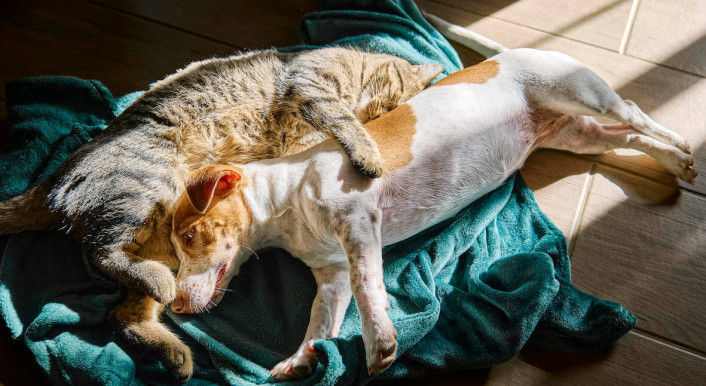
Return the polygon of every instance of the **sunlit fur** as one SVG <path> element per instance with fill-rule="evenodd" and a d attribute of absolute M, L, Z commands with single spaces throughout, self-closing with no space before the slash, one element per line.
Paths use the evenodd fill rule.
<path fill-rule="evenodd" d="M 133 342 L 148 345 L 179 380 L 187 380 L 192 371 L 190 353 L 185 346 L 172 344 L 176 339 L 157 322 L 158 306 L 145 306 L 152 300 L 139 298 L 146 294 L 162 302 L 171 302 L 177 290 L 173 273 L 179 265 L 169 239 L 170 217 L 184 188 L 184 175 L 203 165 L 217 163 L 242 163 L 296 153 L 333 135 L 344 145 L 360 169 L 371 175 L 380 175 L 382 164 L 377 149 L 356 118 L 369 106 L 359 102 L 363 94 L 385 107 L 381 110 L 375 108 L 373 115 L 390 109 L 420 91 L 441 70 L 439 65 L 413 66 L 399 58 L 340 48 L 328 48 L 298 53 L 281 53 L 274 50 L 257 51 L 222 59 L 211 59 L 192 64 L 156 84 L 112 122 L 104 132 L 75 152 L 50 179 L 24 194 L 0 205 L 0 234 L 58 226 L 74 235 L 90 249 L 99 269 L 130 286 L 131 295 L 113 314 L 122 335 Z"/>

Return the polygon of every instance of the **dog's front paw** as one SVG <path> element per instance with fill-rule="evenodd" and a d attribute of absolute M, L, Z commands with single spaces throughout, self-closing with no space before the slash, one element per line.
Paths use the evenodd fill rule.
<path fill-rule="evenodd" d="M 369 178 L 378 178 L 382 176 L 383 172 L 383 167 L 384 161 L 377 147 L 373 146 L 366 146 L 359 144 L 354 150 L 349 153 L 353 166 Z"/>
<path fill-rule="evenodd" d="M 313 346 L 313 341 L 309 341 L 300 346 L 296 353 L 278 364 L 270 371 L 270 375 L 280 380 L 298 379 L 303 378 L 312 373 L 318 363 Z"/>
<path fill-rule="evenodd" d="M 397 345 L 397 332 L 388 316 L 384 313 L 384 318 L 380 318 L 378 322 L 363 330 L 363 336 L 366 352 L 366 361 L 368 370 L 368 374 L 377 374 L 389 368 L 396 358 Z"/>
<path fill-rule="evenodd" d="M 149 296 L 163 304 L 167 304 L 173 301 L 176 295 L 176 281 L 171 270 L 162 263 L 154 261 L 142 261 L 132 265 L 130 272 L 130 278 L 133 282 L 132 285 L 144 291 Z"/>

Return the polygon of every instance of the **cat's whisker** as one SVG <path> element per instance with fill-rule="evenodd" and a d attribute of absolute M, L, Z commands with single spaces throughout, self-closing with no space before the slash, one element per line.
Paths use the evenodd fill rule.
<path fill-rule="evenodd" d="M 259 255 L 250 247 L 246 244 L 241 244 L 245 247 L 250 250 L 257 259 L 258 261 L 259 259 Z"/>

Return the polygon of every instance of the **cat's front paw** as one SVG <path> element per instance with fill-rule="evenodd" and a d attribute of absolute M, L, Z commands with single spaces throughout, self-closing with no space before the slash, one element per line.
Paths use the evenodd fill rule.
<path fill-rule="evenodd" d="M 112 315 L 118 335 L 151 357 L 162 362 L 171 377 L 176 381 L 183 383 L 189 380 L 193 373 L 193 362 L 191 350 L 176 336 L 157 320 L 145 320 L 144 316 L 134 320 L 124 320 L 126 314 L 133 316 L 142 312 L 148 312 L 141 308 L 132 309 L 128 306 L 122 310 L 120 315 Z M 148 317 L 152 315 L 143 315 Z"/>
<path fill-rule="evenodd" d="M 363 151 L 358 149 L 350 154 L 351 160 L 355 168 L 369 178 L 377 178 L 382 177 L 384 161 L 377 148 L 369 147 Z"/>
<path fill-rule="evenodd" d="M 270 375 L 280 380 L 298 379 L 303 378 L 312 373 L 318 363 L 313 346 L 313 341 L 309 341 L 300 346 L 296 353 L 278 364 L 270 371 Z"/>
<path fill-rule="evenodd" d="M 193 361 L 191 351 L 186 345 L 179 341 L 177 344 L 165 345 L 160 355 L 162 364 L 163 364 L 173 378 L 180 383 L 184 383 L 189 380 L 193 372 Z"/>
<path fill-rule="evenodd" d="M 173 273 L 167 266 L 159 262 L 153 261 L 142 261 L 133 264 L 129 272 L 129 278 L 133 282 L 127 284 L 142 290 L 149 296 L 163 304 L 167 304 L 173 301 L 176 296 L 176 281 Z"/>

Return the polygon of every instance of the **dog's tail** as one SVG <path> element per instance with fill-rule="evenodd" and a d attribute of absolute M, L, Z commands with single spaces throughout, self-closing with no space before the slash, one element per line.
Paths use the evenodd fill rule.
<path fill-rule="evenodd" d="M 463 27 L 451 23 L 425 11 L 422 12 L 425 18 L 445 37 L 469 48 L 477 52 L 486 57 L 491 57 L 509 49 L 496 42 L 484 36 Z"/>
<path fill-rule="evenodd" d="M 50 190 L 50 184 L 47 180 L 38 185 L 11 199 L 0 203 L 0 234 L 5 234 L 16 233 L 27 230 L 34 230 L 51 228 L 59 223 L 59 216 L 55 213 L 50 212 L 46 205 L 46 201 Z"/>

